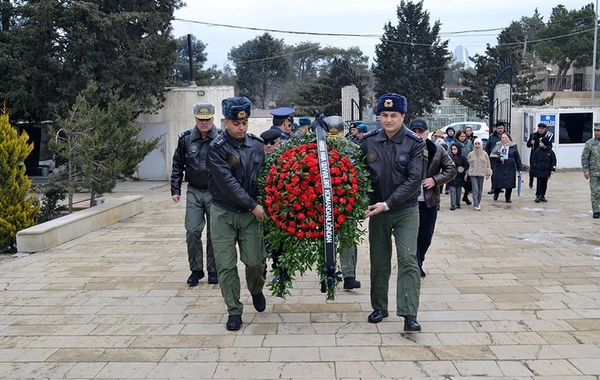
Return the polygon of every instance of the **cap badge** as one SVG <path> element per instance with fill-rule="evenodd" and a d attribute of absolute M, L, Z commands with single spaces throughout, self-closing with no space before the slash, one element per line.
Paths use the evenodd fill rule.
<path fill-rule="evenodd" d="M 389 108 L 393 107 L 393 103 L 392 99 L 385 99 L 384 103 L 384 107 Z"/>
<path fill-rule="evenodd" d="M 245 111 L 239 111 L 237 115 L 238 119 L 241 119 L 246 118 L 246 114 L 247 115 Z"/>

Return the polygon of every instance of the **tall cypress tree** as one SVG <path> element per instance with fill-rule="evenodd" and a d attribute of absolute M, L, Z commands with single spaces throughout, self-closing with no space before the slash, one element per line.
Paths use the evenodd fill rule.
<path fill-rule="evenodd" d="M 422 115 L 433 112 L 434 107 L 443 97 L 443 87 L 447 66 L 450 59 L 450 54 L 448 50 L 448 41 L 441 41 L 439 36 L 440 24 L 438 19 L 431 27 L 429 12 L 423 10 L 423 0 L 416 3 L 402 0 L 397 8 L 398 24 L 395 26 L 390 22 L 385 25 L 381 43 L 376 46 L 373 71 L 376 81 L 374 89 L 378 96 L 390 92 L 399 93 L 407 97 L 409 118 L 413 115 Z"/>
<path fill-rule="evenodd" d="M 33 149 L 33 144 L 28 144 L 28 137 L 25 132 L 19 136 L 16 129 L 11 126 L 6 108 L 3 108 L 0 118 L 0 176 L 1 180 L 0 185 L 0 250 L 4 251 L 8 247 L 14 248 L 16 233 L 35 224 L 35 216 L 40 208 L 35 201 L 35 196 L 29 193 L 31 182 L 25 173 L 25 166 L 21 164 Z"/>

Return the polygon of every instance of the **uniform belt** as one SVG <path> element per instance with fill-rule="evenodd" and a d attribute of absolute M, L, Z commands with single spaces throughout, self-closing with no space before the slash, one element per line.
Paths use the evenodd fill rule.
<path fill-rule="evenodd" d="M 199 187 L 192 185 L 194 184 L 189 183 L 189 187 L 190 186 L 196 190 L 201 191 L 199 192 L 204 192 L 208 191 L 208 187 L 199 188 Z"/>
<path fill-rule="evenodd" d="M 239 207 L 238 205 L 232 204 L 228 204 L 217 201 L 216 202 L 213 198 L 212 203 L 228 211 L 230 211 L 238 213 L 246 213 L 250 212 L 250 210 L 246 208 Z"/>

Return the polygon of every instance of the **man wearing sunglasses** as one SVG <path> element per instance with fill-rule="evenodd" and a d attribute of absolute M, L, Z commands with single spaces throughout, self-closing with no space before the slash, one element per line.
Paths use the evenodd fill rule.
<path fill-rule="evenodd" d="M 268 155 L 274 152 L 275 150 L 281 143 L 280 133 L 274 129 L 269 129 L 265 131 L 260 135 L 264 142 L 264 152 Z"/>

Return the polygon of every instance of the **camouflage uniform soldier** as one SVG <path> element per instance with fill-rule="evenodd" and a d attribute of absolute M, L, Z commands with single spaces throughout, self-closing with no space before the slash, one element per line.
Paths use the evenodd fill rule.
<path fill-rule="evenodd" d="M 266 252 L 259 220 L 267 219 L 267 215 L 262 206 L 255 199 L 258 194 L 256 181 L 265 163 L 266 157 L 263 140 L 259 137 L 246 133 L 252 105 L 246 97 L 235 97 L 222 100 L 222 111 L 225 118 L 225 130 L 210 144 L 208 153 L 209 181 L 209 189 L 213 199 L 213 206 L 211 210 L 211 218 L 212 240 L 221 288 L 221 292 L 227 306 L 229 316 L 226 325 L 227 330 L 239 330 L 242 322 L 243 305 L 240 301 L 241 288 L 237 265 L 238 259 L 236 244 L 239 248 L 239 256 L 245 267 L 245 278 L 247 287 L 252 297 L 254 309 L 262 313 L 266 307 L 266 300 L 262 291 L 265 281 L 263 274 L 265 266 Z"/>
<path fill-rule="evenodd" d="M 198 103 L 194 105 L 193 110 L 195 117 L 195 127 L 180 134 L 177 147 L 174 153 L 171 180 L 171 193 L 173 201 L 177 203 L 181 200 L 181 186 L 185 174 L 185 179 L 188 183 L 186 194 L 186 206 L 185 223 L 188 258 L 191 274 L 186 282 L 190 286 L 196 286 L 204 276 L 202 234 L 205 224 L 208 224 L 206 248 L 208 277 L 209 284 L 218 284 L 218 278 L 211 240 L 210 217 L 210 209 L 212 202 L 211 196 L 208 190 L 208 171 L 206 162 L 209 144 L 219 133 L 213 122 L 215 105 Z"/>
<path fill-rule="evenodd" d="M 593 214 L 593 218 L 597 219 L 600 218 L 600 123 L 594 123 L 594 137 L 590 139 L 586 142 L 582 153 L 581 160 L 582 168 L 584 173 L 584 177 L 589 180 L 589 182 L 591 193 L 591 199 Z"/>

